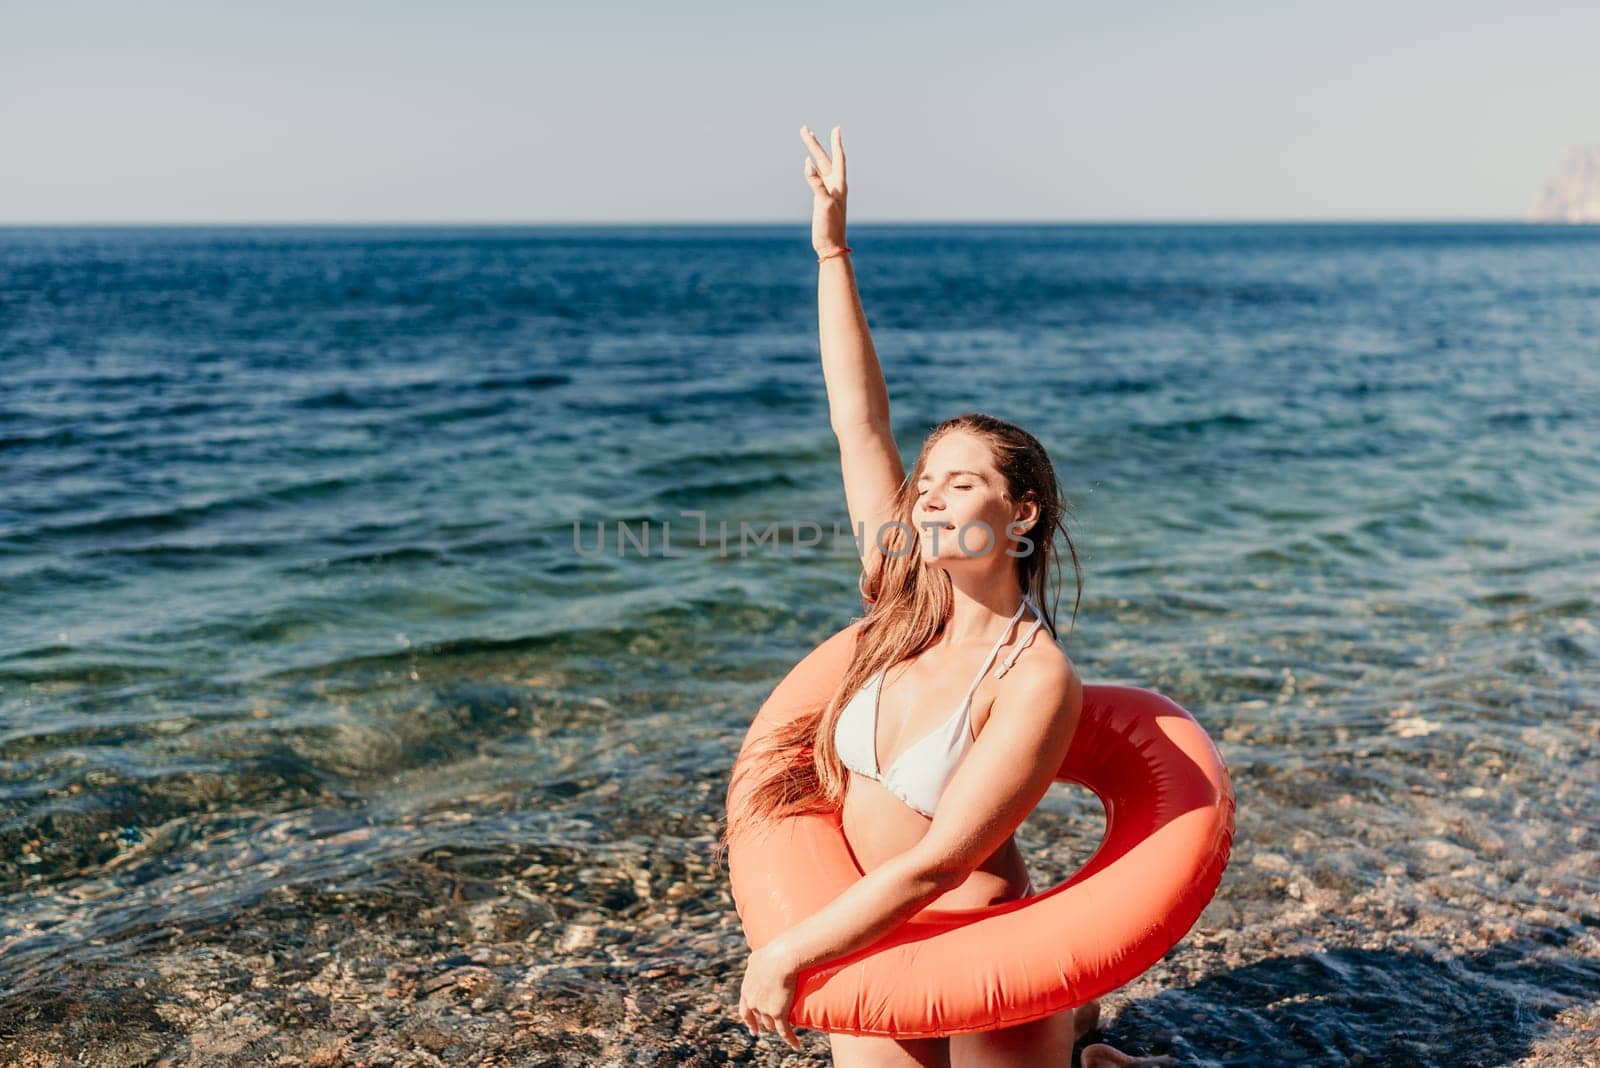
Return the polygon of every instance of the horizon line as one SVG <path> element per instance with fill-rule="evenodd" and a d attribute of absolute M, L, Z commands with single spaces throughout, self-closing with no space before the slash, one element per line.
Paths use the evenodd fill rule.
<path fill-rule="evenodd" d="M 51 228 L 172 228 L 237 227 L 241 228 L 308 227 L 517 227 L 521 228 L 688 227 L 808 227 L 808 221 L 791 219 L 769 220 L 556 220 L 348 219 L 260 220 L 238 219 L 205 219 L 197 220 L 82 220 L 0 221 L 0 229 Z M 1406 225 L 1499 225 L 1574 226 L 1596 225 L 1600 220 L 1533 219 L 1526 216 L 1417 217 L 1413 216 L 1352 216 L 1342 217 L 1091 218 L 1015 219 L 852 220 L 852 226 L 860 228 L 992 226 L 1085 226 L 1348 225 L 1371 224 Z"/>

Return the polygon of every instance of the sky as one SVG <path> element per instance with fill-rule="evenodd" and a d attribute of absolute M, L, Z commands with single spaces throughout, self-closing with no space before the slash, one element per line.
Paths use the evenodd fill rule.
<path fill-rule="evenodd" d="M 805 223 L 811 210 L 799 126 L 843 129 L 851 222 L 1419 220 L 1520 220 L 1570 147 L 1600 143 L 1600 4 L 1440 2 L 1254 3 L 870 3 L 571 3 L 409 2 L 139 3 L 0 0 L 0 223 L 496 222 L 519 223 Z"/>

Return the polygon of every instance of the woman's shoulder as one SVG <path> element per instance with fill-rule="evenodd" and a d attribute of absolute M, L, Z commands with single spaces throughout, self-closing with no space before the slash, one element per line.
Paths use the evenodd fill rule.
<path fill-rule="evenodd" d="M 1032 696 L 1042 691 L 1062 694 L 1062 711 L 1073 710 L 1081 699 L 1081 685 L 1075 667 L 1066 653 L 1050 636 L 1046 630 L 1041 629 L 1017 657 L 1015 663 L 994 685 L 993 700 L 984 702 L 982 707 L 973 709 L 973 723 L 975 735 L 980 732 L 995 711 L 1012 702 L 1028 702 Z"/>
<path fill-rule="evenodd" d="M 1034 690 L 1038 688 L 1059 686 L 1068 692 L 1081 687 L 1081 681 L 1075 666 L 1067 653 L 1052 637 L 1046 628 L 1040 628 L 1017 655 L 1014 663 L 1001 679 L 999 694 L 1013 693 L 1020 690 Z"/>
<path fill-rule="evenodd" d="M 1051 636 L 1046 629 L 1042 628 L 1019 655 L 1016 662 L 1016 668 L 1037 671 L 1075 673 L 1075 666 L 1067 653 Z"/>

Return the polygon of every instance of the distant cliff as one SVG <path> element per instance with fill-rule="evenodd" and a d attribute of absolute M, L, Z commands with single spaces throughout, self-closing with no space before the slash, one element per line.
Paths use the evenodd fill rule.
<path fill-rule="evenodd" d="M 1529 222 L 1600 222 L 1600 145 L 1573 148 L 1568 152 L 1554 176 L 1548 182 L 1529 213 Z"/>

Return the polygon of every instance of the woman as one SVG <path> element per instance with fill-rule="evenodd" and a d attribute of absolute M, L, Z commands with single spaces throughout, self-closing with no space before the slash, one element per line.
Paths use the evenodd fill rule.
<path fill-rule="evenodd" d="M 1045 450 L 1031 434 L 1005 421 L 971 412 L 938 425 L 926 441 L 907 480 L 890 427 L 888 395 L 857 294 L 845 239 L 845 162 L 840 128 L 833 128 L 831 157 L 805 127 L 805 176 L 814 193 L 812 238 L 818 258 L 821 353 L 832 427 L 839 443 L 848 510 L 861 550 L 867 616 L 858 625 L 853 661 L 831 702 L 776 734 L 773 746 L 789 755 L 781 772 L 758 785 L 740 821 L 842 807 L 843 831 L 865 875 L 824 909 L 749 956 L 738 1014 L 756 1035 L 765 1028 L 800 1046 L 788 1020 L 799 972 L 868 946 L 926 907 L 971 909 L 1035 893 L 1013 832 L 1041 800 L 1064 758 L 1081 710 L 1083 688 L 1072 663 L 1055 642 L 1055 623 L 1042 609 L 1056 530 L 1066 535 L 1059 485 Z M 1094 1001 L 1039 1021 L 979 1033 L 932 1039 L 829 1035 L 835 1065 L 1033 1066 L 1069 1063 L 1075 1041 L 1097 1025 L 1100 1006 Z M 1083 1050 L 1083 1065 L 1172 1065 L 1172 1058 L 1132 1058 L 1100 1043 Z M 1066 537 L 1076 575 L 1082 576 L 1075 549 Z"/>

